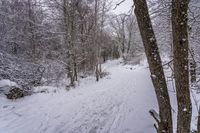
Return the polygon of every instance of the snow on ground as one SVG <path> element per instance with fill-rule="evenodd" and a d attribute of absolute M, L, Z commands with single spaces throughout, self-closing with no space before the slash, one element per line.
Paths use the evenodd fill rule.
<path fill-rule="evenodd" d="M 149 72 L 146 66 L 140 65 L 130 66 L 132 65 L 123 65 L 119 63 L 119 60 L 108 62 L 102 67 L 111 74 L 96 83 L 93 78 L 89 78 L 83 79 L 78 87 L 69 91 L 65 91 L 64 89 L 57 89 L 57 91 L 46 93 L 35 94 L 16 101 L 10 101 L 0 96 L 0 133 L 155 133 L 155 130 L 153 126 L 154 122 L 153 118 L 149 115 L 148 111 L 153 108 L 153 109 L 157 109 L 155 96 L 151 81 Z"/>
<path fill-rule="evenodd" d="M 14 86 L 18 87 L 18 85 L 16 83 L 6 79 L 2 79 L 4 80 L 0 80 L 0 93 L 3 92 L 3 93 L 7 93 L 9 91 L 9 87 Z M 0 96 L 1 96 L 1 95 L 0 94 Z"/>

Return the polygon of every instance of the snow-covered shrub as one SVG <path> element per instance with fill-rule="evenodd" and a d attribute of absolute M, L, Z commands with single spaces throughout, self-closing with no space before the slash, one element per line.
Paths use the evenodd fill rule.
<path fill-rule="evenodd" d="M 65 65 L 61 64 L 59 61 L 53 60 L 46 60 L 45 62 L 41 62 L 41 64 L 44 64 L 45 72 L 44 72 L 42 81 L 43 85 L 55 85 L 57 86 L 61 84 L 62 80 L 68 81 L 66 79 L 66 75 L 67 69 L 66 71 Z"/>
<path fill-rule="evenodd" d="M 19 87 L 18 84 L 7 79 L 2 79 L 4 80 L 0 80 L 0 93 L 4 93 L 4 94 L 9 92 L 10 87 L 14 86 Z"/>
<path fill-rule="evenodd" d="M 24 89 L 24 88 L 21 87 L 23 86 L 20 86 L 16 83 L 7 79 L 2 79 L 4 80 L 0 80 L 0 94 L 7 97 L 9 99 L 16 99 L 21 98 L 25 96 L 29 95 L 33 92 Z"/>
<path fill-rule="evenodd" d="M 39 83 L 43 72 L 44 71 L 39 69 L 42 69 L 42 66 L 34 64 L 34 63 L 29 62 L 24 59 L 22 59 L 15 57 L 14 56 L 2 51 L 0 51 L 0 79 L 8 79 L 15 82 L 20 85 L 30 85 L 32 86 Z"/>

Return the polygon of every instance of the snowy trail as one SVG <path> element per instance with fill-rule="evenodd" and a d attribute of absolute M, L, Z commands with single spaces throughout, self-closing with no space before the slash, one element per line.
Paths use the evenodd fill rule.
<path fill-rule="evenodd" d="M 154 92 L 148 70 L 142 66 L 123 66 L 115 62 L 107 63 L 105 68 L 111 74 L 97 83 L 89 80 L 81 82 L 80 86 L 68 92 L 61 90 L 56 93 L 38 94 L 13 102 L 7 100 L 3 98 L 0 99 L 0 133 L 154 133 L 155 131 L 153 126 L 154 122 L 148 112 L 152 108 L 156 108 L 156 101 Z"/>

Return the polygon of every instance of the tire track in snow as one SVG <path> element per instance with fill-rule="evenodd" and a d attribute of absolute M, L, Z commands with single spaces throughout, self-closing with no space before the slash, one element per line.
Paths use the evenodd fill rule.
<path fill-rule="evenodd" d="M 154 99 L 150 98 L 154 96 L 153 91 L 149 82 L 148 71 L 139 67 L 116 65 L 108 68 L 108 70 L 111 74 L 109 79 L 104 78 L 98 83 L 83 84 L 75 89 L 68 92 L 61 91 L 61 92 L 54 94 L 46 94 L 34 95 L 16 103 L 8 102 L 5 103 L 14 107 L 13 111 L 18 112 L 23 116 L 19 118 L 13 115 L 12 111 L 1 111 L 1 115 L 0 119 L 4 119 L 3 126 L 0 124 L 0 131 L 3 130 L 8 131 L 5 133 L 25 133 L 29 132 L 34 133 L 138 133 L 142 131 L 146 128 L 147 132 L 142 133 L 151 133 L 155 132 L 153 129 L 153 123 L 149 118 L 145 118 L 148 114 L 148 109 L 153 106 Z M 146 119 L 142 121 L 147 121 L 147 124 L 140 124 L 141 120 L 139 119 Z M 147 107 L 145 99 L 149 102 Z M 149 86 L 150 90 L 147 89 Z"/>

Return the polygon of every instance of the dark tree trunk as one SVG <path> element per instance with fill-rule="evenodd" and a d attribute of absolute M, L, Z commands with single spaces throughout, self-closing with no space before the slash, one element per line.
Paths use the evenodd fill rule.
<path fill-rule="evenodd" d="M 174 68 L 174 72 L 176 88 L 177 96 L 178 109 L 177 124 L 177 133 L 190 133 L 190 126 L 192 113 L 192 109 L 190 96 L 189 83 L 188 54 L 189 49 L 188 48 L 188 42 L 187 21 L 187 16 L 188 6 L 189 0 L 172 0 L 172 24 L 173 36 L 173 40 Z"/>
<path fill-rule="evenodd" d="M 135 12 L 137 19 L 140 31 L 145 49 L 145 51 L 149 65 L 152 80 L 155 90 L 157 98 L 159 109 L 159 114 L 160 120 L 158 124 L 158 133 L 171 133 L 173 132 L 172 119 L 171 112 L 171 108 L 169 96 L 167 86 L 163 69 L 161 60 L 158 49 L 157 43 L 153 29 L 148 10 L 148 8 L 146 0 L 133 0 L 135 4 Z"/>
<path fill-rule="evenodd" d="M 196 83 L 196 63 L 193 59 L 191 60 L 190 61 L 190 75 L 191 79 L 190 80 L 192 84 L 195 83 Z"/>
<path fill-rule="evenodd" d="M 192 84 L 195 83 L 196 83 L 196 63 L 194 57 L 194 51 L 195 50 L 191 49 L 190 54 L 191 54 L 190 65 L 190 80 Z"/>

